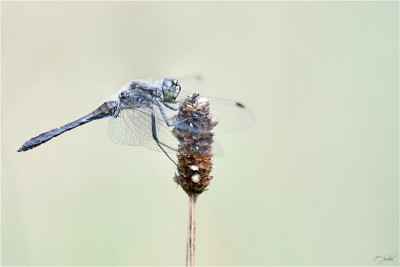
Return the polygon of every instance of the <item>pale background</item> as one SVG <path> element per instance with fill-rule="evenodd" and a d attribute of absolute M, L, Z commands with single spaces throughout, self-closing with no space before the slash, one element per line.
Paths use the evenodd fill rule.
<path fill-rule="evenodd" d="M 199 198 L 196 261 L 197 265 L 374 265 L 373 257 L 397 254 L 396 260 L 382 265 L 398 265 L 399 234 L 398 89 L 398 2 L 252 2 L 148 2 L 2 2 L 2 92 L 1 97 L 2 155 L 2 265 L 184 265 L 187 222 L 187 196 L 171 181 L 176 169 L 163 154 L 144 149 L 117 145 L 108 140 L 106 120 L 94 122 L 67 133 L 32 151 L 21 153 L 15 152 L 27 139 L 88 114 L 128 81 L 137 78 L 201 74 L 205 79 L 204 92 L 208 95 L 239 100 L 252 108 L 256 122 L 249 131 L 216 137 L 226 155 L 215 159 L 214 179 L 208 191 Z"/>

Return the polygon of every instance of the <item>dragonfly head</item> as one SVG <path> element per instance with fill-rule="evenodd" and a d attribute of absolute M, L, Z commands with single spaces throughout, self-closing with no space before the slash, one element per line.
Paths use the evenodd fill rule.
<path fill-rule="evenodd" d="M 170 78 L 164 78 L 162 85 L 162 87 L 163 99 L 167 102 L 173 102 L 178 96 L 181 90 L 181 87 L 177 80 Z"/>

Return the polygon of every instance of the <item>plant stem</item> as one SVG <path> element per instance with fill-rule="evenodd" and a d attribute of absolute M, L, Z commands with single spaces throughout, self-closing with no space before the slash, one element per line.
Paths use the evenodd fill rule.
<path fill-rule="evenodd" d="M 188 232 L 187 247 L 187 251 L 186 266 L 194 266 L 195 243 L 195 238 L 196 218 L 196 204 L 197 196 L 195 195 L 190 195 L 189 198 L 189 217 Z"/>

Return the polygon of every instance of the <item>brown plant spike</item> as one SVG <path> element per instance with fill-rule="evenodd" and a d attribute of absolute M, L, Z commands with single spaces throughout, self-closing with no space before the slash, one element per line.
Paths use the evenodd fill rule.
<path fill-rule="evenodd" d="M 212 152 L 213 134 L 211 131 L 218 122 L 216 118 L 213 118 L 210 112 L 209 101 L 205 98 L 201 97 L 197 94 L 193 94 L 187 98 L 179 110 L 178 114 L 175 118 L 176 121 L 187 120 L 182 123 L 185 127 L 174 127 L 173 132 L 174 136 L 178 139 L 179 143 L 178 152 L 178 174 L 175 174 L 174 181 L 180 185 L 189 196 L 195 198 L 204 191 L 209 184 L 211 179 L 214 177 L 210 176 L 212 168 Z M 196 131 L 186 130 L 186 126 L 189 129 L 196 129 Z"/>

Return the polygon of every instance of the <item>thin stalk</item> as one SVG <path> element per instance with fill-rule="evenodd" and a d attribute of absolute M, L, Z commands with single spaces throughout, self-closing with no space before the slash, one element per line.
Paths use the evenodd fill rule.
<path fill-rule="evenodd" d="M 178 114 L 174 117 L 174 121 L 185 122 L 179 127 L 175 126 L 173 130 L 173 135 L 178 139 L 179 143 L 177 154 L 178 161 L 177 170 L 177 174 L 175 174 L 174 181 L 180 185 L 189 197 L 189 216 L 186 259 L 186 266 L 190 267 L 194 266 L 195 242 L 196 214 L 196 204 L 197 196 L 203 192 L 209 184 L 213 177 L 210 174 L 212 170 L 212 152 L 213 134 L 211 130 L 219 121 L 210 114 L 209 99 L 201 97 L 197 94 L 193 94 L 188 96 L 180 107 Z"/>
<path fill-rule="evenodd" d="M 189 198 L 189 215 L 188 232 L 187 247 L 187 251 L 186 266 L 190 267 L 194 266 L 195 243 L 195 238 L 196 218 L 196 202 L 197 196 L 195 195 L 190 195 Z"/>

